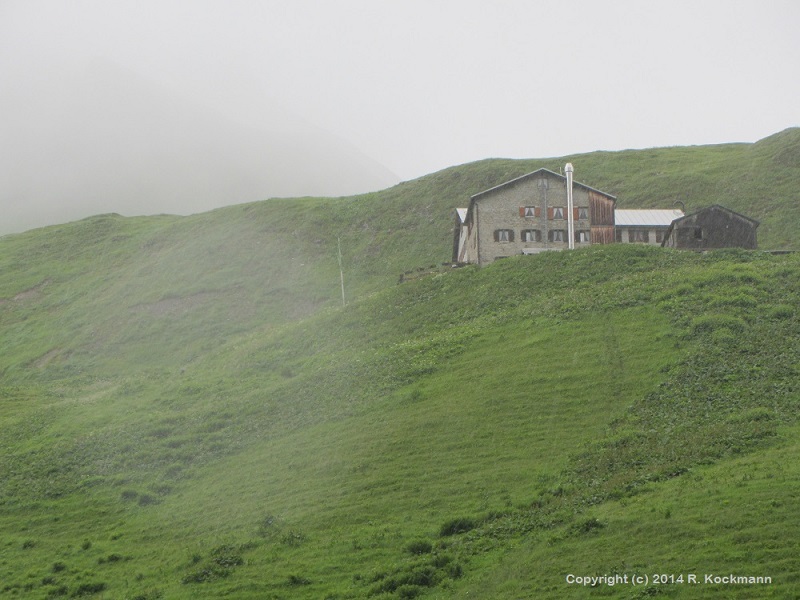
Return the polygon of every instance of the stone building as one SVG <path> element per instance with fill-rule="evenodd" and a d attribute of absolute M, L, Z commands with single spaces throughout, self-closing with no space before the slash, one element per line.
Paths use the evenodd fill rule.
<path fill-rule="evenodd" d="M 654 245 L 661 245 L 669 227 L 675 219 L 683 217 L 684 213 L 679 210 L 647 209 L 615 209 L 615 239 L 617 243 L 640 243 Z"/>
<path fill-rule="evenodd" d="M 616 197 L 572 180 L 572 164 L 565 167 L 566 175 L 561 175 L 547 169 L 540 169 L 479 193 L 471 197 L 469 207 L 457 209 L 453 243 L 453 262 L 484 265 L 503 257 L 614 242 L 614 209 Z"/>
<path fill-rule="evenodd" d="M 757 239 L 756 232 L 759 222 L 719 205 L 713 205 L 695 213 L 679 218 L 672 222 L 665 234 L 662 246 L 667 247 L 700 250 L 735 247 L 753 249 L 757 248 Z"/>

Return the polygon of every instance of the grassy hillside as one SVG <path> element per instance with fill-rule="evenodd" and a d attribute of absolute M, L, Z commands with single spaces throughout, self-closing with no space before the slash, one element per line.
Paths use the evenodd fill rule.
<path fill-rule="evenodd" d="M 380 192 L 351 198 L 271 200 L 196 215 L 126 218 L 110 214 L 0 239 L 0 597 L 211 598 L 490 598 L 636 597 L 789 598 L 798 584 L 797 469 L 800 267 L 798 256 L 724 250 L 704 255 L 622 245 L 509 259 L 483 269 L 451 269 L 397 286 L 399 274 L 448 260 L 453 210 L 472 194 L 542 166 L 556 170 L 568 159 L 576 165 L 579 180 L 618 195 L 622 206 L 671 206 L 670 190 L 687 186 L 695 194 L 761 219 L 760 245 L 794 247 L 799 130 L 789 130 L 755 144 L 605 153 L 538 161 L 489 160 L 450 169 Z M 701 584 L 669 583 L 590 588 L 566 583 L 566 575 L 663 573 L 700 575 Z M 771 585 L 704 583 L 701 574 L 772 576 Z M 337 253 L 340 241 L 348 305 L 342 307 Z"/>
<path fill-rule="evenodd" d="M 757 591 L 760 597 L 785 597 L 797 583 L 796 474 L 784 460 L 796 453 L 799 259 L 741 252 L 701 255 L 622 246 L 508 260 L 482 270 L 464 269 L 385 290 L 347 306 L 280 327 L 266 326 L 219 343 L 183 367 L 63 377 L 59 367 L 41 366 L 41 375 L 4 378 L 2 509 L 1 592 L 12 597 L 58 597 L 96 593 L 103 597 L 153 598 L 210 597 L 265 598 L 454 597 L 580 597 L 608 593 L 564 584 L 565 574 L 654 571 L 762 573 L 775 581 Z M 687 589 L 660 585 L 650 589 L 682 597 L 754 597 L 751 586 L 702 585 Z M 692 541 L 678 546 L 665 528 Z"/>
<path fill-rule="evenodd" d="M 765 249 L 796 249 L 800 215 L 797 191 L 800 180 L 800 130 L 795 127 L 755 143 L 588 154 L 545 160 L 489 160 L 452 168 L 372 194 L 340 199 L 278 199 L 231 207 L 189 217 L 124 218 L 108 214 L 73 223 L 0 238 L 0 344 L 6 350 L 0 358 L 0 373 L 46 363 L 65 372 L 128 372 L 133 368 L 156 368 L 186 364 L 225 339 L 264 325 L 287 323 L 342 303 L 337 250 L 340 245 L 347 302 L 395 283 L 401 274 L 442 264 L 450 259 L 453 207 L 466 205 L 472 194 L 543 166 L 557 171 L 568 159 L 576 165 L 578 180 L 618 195 L 620 207 L 667 207 L 680 198 L 690 211 L 717 202 L 761 220 L 758 243 Z"/>

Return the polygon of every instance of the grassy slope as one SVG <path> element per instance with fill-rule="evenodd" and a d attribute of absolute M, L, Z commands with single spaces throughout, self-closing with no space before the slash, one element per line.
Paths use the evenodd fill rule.
<path fill-rule="evenodd" d="M 341 240 L 347 300 L 360 297 L 394 282 L 402 272 L 449 261 L 453 207 L 467 204 L 470 195 L 542 166 L 557 170 L 567 159 L 575 162 L 580 180 L 618 195 L 620 207 L 670 206 L 676 198 L 686 202 L 688 211 L 717 202 L 762 220 L 759 237 L 762 248 L 795 248 L 800 216 L 796 190 L 800 175 L 800 129 L 789 129 L 757 143 L 590 154 L 546 160 L 490 160 L 452 168 L 380 192 L 349 198 L 276 200 L 235 206 L 189 217 L 122 218 L 113 214 L 0 239 L 0 342 L 6 351 L 0 359 L 0 373 L 35 363 L 81 372 L 96 367 L 100 373 L 186 364 L 222 340 L 267 323 L 280 324 L 341 303 L 336 243 Z"/>
<path fill-rule="evenodd" d="M 618 195 L 620 207 L 670 206 L 676 198 L 685 201 L 689 210 L 713 203 L 724 204 L 763 221 L 758 233 L 763 248 L 796 248 L 795 233 L 800 222 L 796 183 L 800 178 L 800 129 L 791 129 L 756 143 L 591 154 L 544 160 L 489 160 L 450 169 L 376 193 L 350 198 L 277 200 L 236 206 L 186 218 L 166 217 L 127 219 L 109 215 L 3 238 L 0 243 L 0 300 L 3 304 L 1 341 L 8 350 L 0 360 L 0 372 L 39 360 L 83 371 L 97 359 L 105 372 L 117 358 L 119 369 L 190 361 L 208 348 L 195 346 L 198 338 L 218 340 L 267 323 L 282 323 L 340 303 L 336 239 L 341 240 L 348 300 L 393 283 L 402 272 L 449 260 L 453 207 L 466 204 L 471 194 L 543 166 L 556 170 L 568 159 L 577 165 L 580 180 Z M 199 337 L 198 322 L 210 327 Z M 10 301 L 19 294 L 26 296 L 23 302 Z"/>
<path fill-rule="evenodd" d="M 670 523 L 712 540 L 687 558 L 665 543 L 645 553 L 653 531 L 644 526 L 632 541 L 623 528 L 649 509 L 666 515 L 671 486 L 705 475 L 703 464 L 746 452 L 767 473 L 775 452 L 795 453 L 789 433 L 797 406 L 797 259 L 725 252 L 704 257 L 639 248 L 611 248 L 509 261 L 481 271 L 466 269 L 399 287 L 390 286 L 402 270 L 447 259 L 451 210 L 475 192 L 543 165 L 557 170 L 561 161 L 489 161 L 453 168 L 376 194 L 344 199 L 272 200 L 185 218 L 104 216 L 0 239 L 0 307 L 2 426 L 0 595 L 41 597 L 99 590 L 104 583 L 109 597 L 359 597 L 372 592 L 412 595 L 435 583 L 433 595 L 459 597 L 466 591 L 497 597 L 588 593 L 563 587 L 560 576 L 579 567 L 599 572 L 621 564 L 655 568 L 748 566 L 713 526 L 698 521 L 703 497 L 719 486 L 719 476 L 670 513 Z M 639 165 L 718 194 L 736 180 L 735 195 L 709 198 L 765 220 L 773 233 L 798 221 L 789 202 L 760 199 L 768 163 L 783 161 L 786 197 L 796 162 L 796 129 L 755 144 L 572 157 L 586 182 L 626 197 L 619 188 L 636 182 L 621 176 Z M 775 510 L 762 515 L 746 546 L 768 543 L 775 557 L 791 556 L 794 547 L 775 533 L 780 519 L 796 510 L 797 498 L 788 473 L 779 487 L 751 486 L 777 495 Z M 797 567 L 775 558 L 776 598 L 797 581 Z M 336 237 L 342 244 L 351 306 L 340 310 Z M 438 538 L 440 525 L 462 515 L 478 527 L 467 535 Z M 718 492 L 736 506 L 761 501 L 735 482 Z M 404 549 L 419 538 L 435 550 L 417 557 Z M 726 176 L 704 187 L 700 183 L 714 164 Z M 674 187 L 649 178 L 653 198 Z M 536 556 L 553 569 L 522 567 Z M 715 551 L 734 558 L 709 564 Z M 734 204 L 751 201 L 763 215 Z M 746 598 L 747 590 L 724 590 Z"/>
<path fill-rule="evenodd" d="M 506 597 L 510 588 L 556 597 L 587 592 L 563 588 L 562 575 L 574 569 L 596 573 L 612 567 L 710 569 L 753 567 L 749 556 L 734 553 L 730 536 L 718 536 L 715 524 L 694 518 L 706 497 L 717 493 L 742 508 L 751 500 L 735 483 L 718 492 L 706 464 L 755 451 L 794 452 L 789 427 L 796 419 L 798 259 L 735 252 L 704 256 L 642 248 L 616 247 L 511 260 L 480 271 L 468 269 L 393 288 L 349 306 L 278 329 L 265 328 L 224 344 L 181 372 L 77 380 L 36 391 L 28 386 L 6 390 L 2 446 L 11 449 L 4 471 L 2 528 L 6 535 L 0 566 L 8 595 L 71 593 L 107 586 L 109 597 L 346 597 L 414 595 L 435 584 L 433 595 L 458 597 L 473 588 L 490 597 Z M 792 537 L 775 539 L 781 518 L 798 508 L 794 486 L 781 484 L 770 489 L 777 510 L 757 514 L 746 544 L 771 543 L 775 598 L 789 589 L 798 573 L 782 559 L 794 551 Z M 635 536 L 623 527 L 651 508 L 663 515 L 674 477 L 711 484 L 673 509 L 670 522 L 710 541 L 676 553 L 666 545 L 652 550 L 650 530 L 643 523 Z M 439 527 L 459 516 L 472 520 L 471 533 L 439 538 Z M 549 568 L 517 568 L 514 580 L 503 575 L 507 564 L 547 555 Z M 406 549 L 416 540 L 431 544 L 433 552 L 414 556 Z M 750 465 L 775 465 L 773 454 L 751 454 Z M 755 516 L 730 511 L 731 522 Z M 731 591 L 732 597 L 750 597 L 748 589 Z"/>

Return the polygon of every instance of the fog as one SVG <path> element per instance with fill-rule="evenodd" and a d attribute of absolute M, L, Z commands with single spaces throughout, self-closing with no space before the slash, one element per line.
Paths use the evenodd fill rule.
<path fill-rule="evenodd" d="M 800 5 L 793 1 L 584 1 L 370 0 L 292 1 L 133 0 L 0 0 L 0 234 L 107 212 L 127 214 L 188 213 L 276 196 L 345 195 L 376 190 L 450 166 L 490 157 L 546 157 L 598 150 L 753 141 L 798 124 Z"/>
<path fill-rule="evenodd" d="M 98 60 L 78 69 L 70 69 L 27 88 L 24 94 L 7 94 L 18 112 L 35 111 L 36 119 L 10 122 L 4 132 L 0 160 L 3 182 L 4 227 L 9 230 L 65 221 L 102 212 L 119 212 L 126 214 L 191 213 L 272 196 L 343 195 L 380 189 L 395 183 L 398 176 L 332 134 L 291 117 L 275 106 L 269 107 L 270 125 L 239 122 L 113 64 Z"/>

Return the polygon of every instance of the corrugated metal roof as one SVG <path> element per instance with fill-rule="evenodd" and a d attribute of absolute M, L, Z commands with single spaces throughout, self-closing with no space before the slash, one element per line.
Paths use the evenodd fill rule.
<path fill-rule="evenodd" d="M 685 216 L 682 211 L 675 209 L 643 209 L 631 210 L 617 209 L 615 212 L 615 222 L 616 226 L 660 226 L 665 227 L 670 225 L 673 220 Z"/>

